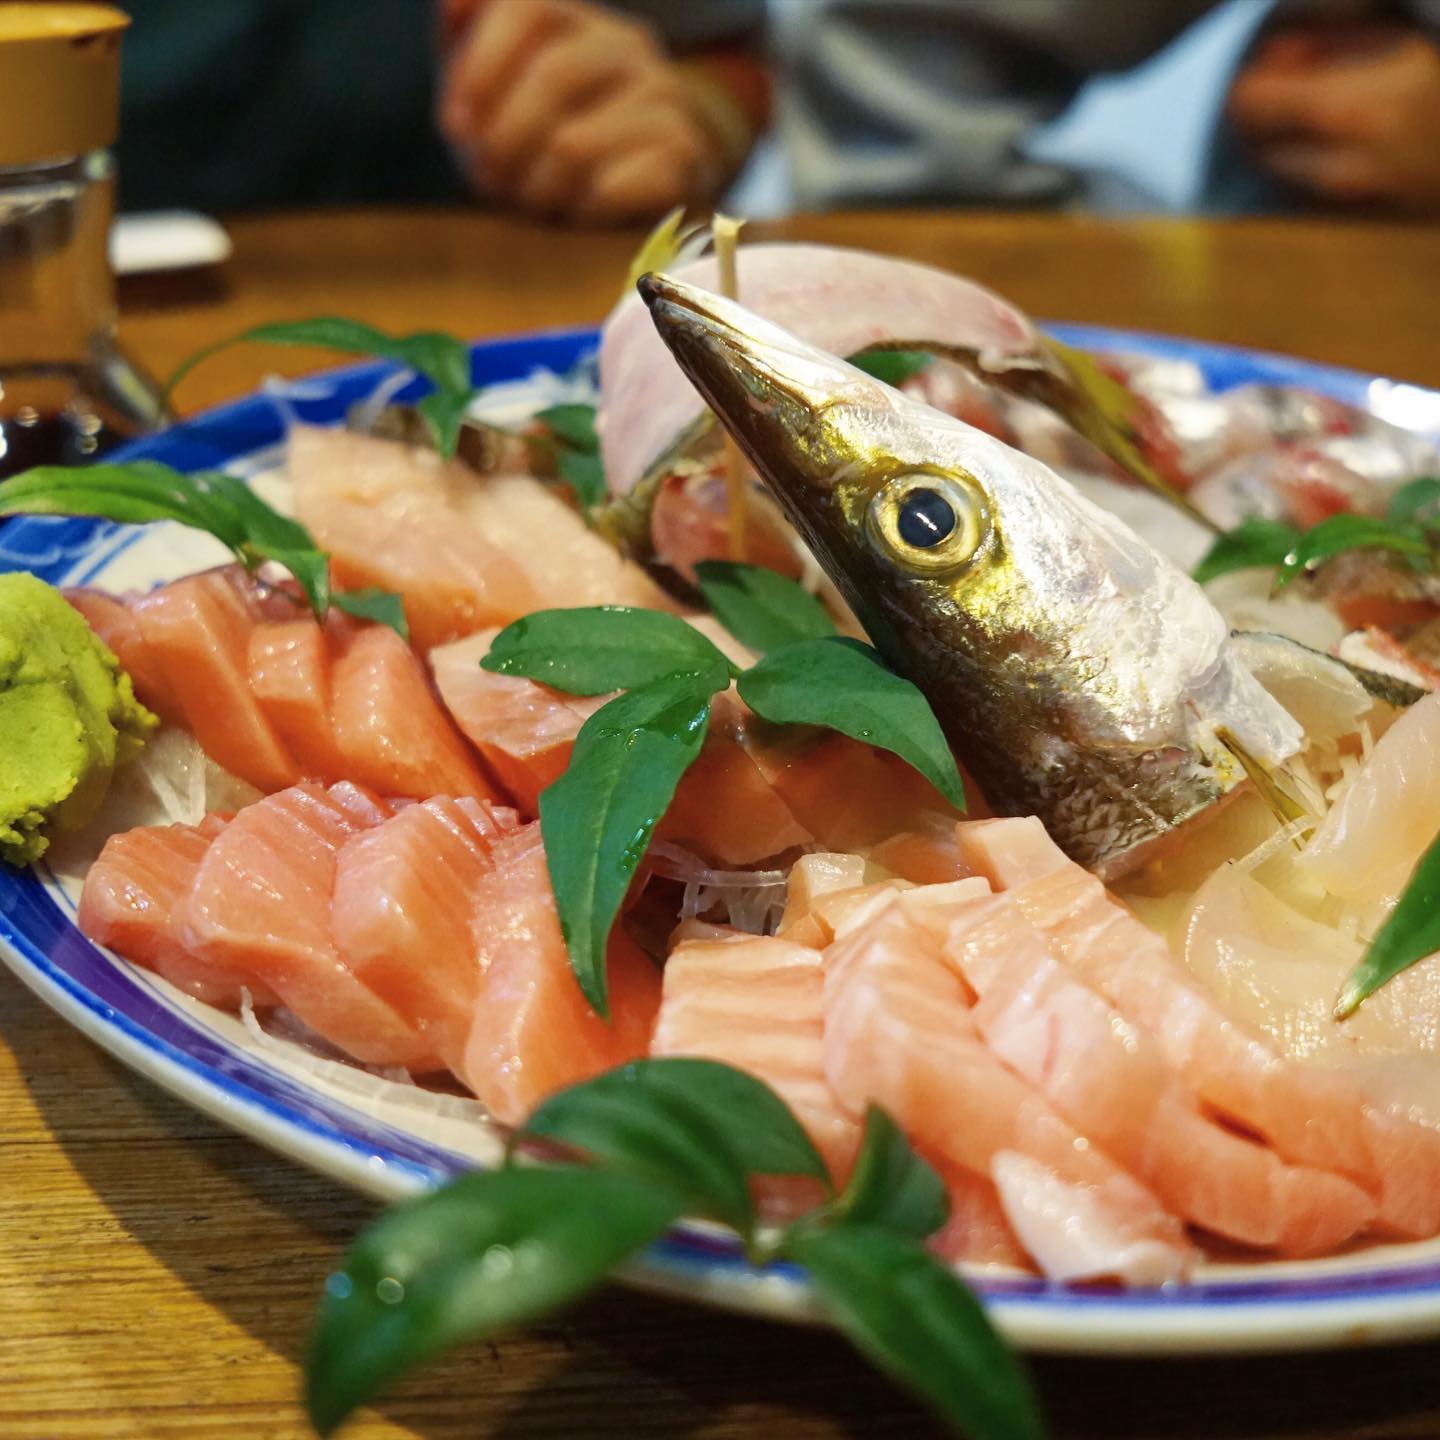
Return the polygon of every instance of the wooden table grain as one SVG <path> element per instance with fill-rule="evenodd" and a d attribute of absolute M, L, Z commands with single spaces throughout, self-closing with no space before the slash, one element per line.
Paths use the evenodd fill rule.
<path fill-rule="evenodd" d="M 6 975 L 0 982 L 0 1430 L 3 1440 L 287 1439 L 308 1434 L 297 1399 L 297 1364 L 322 1277 L 374 1207 L 203 1118 L 110 1061 Z M 774 233 L 882 248 L 957 268 L 1001 290 L 1038 316 L 1115 324 L 1257 345 L 1440 386 L 1435 300 L 1440 234 L 1435 228 L 1269 221 L 1108 223 L 1078 218 L 911 214 L 829 216 L 765 228 Z M 831 1336 L 708 1312 L 613 1289 L 553 1326 L 465 1350 L 403 1384 L 350 1428 L 355 1440 L 416 1436 L 426 1440 L 771 1440 L 930 1436 L 935 1428 Z M 476 336 L 599 320 L 617 295 L 635 236 L 576 236 L 472 214 L 361 212 L 236 220 L 234 260 L 218 273 L 128 283 L 122 292 L 122 339 L 151 370 L 164 374 L 195 348 L 259 321 L 332 311 L 398 330 L 438 327 Z M 1170 1362 L 1039 1359 L 1033 1368 L 1059 1440 L 1156 1437 L 1411 1440 L 1440 1435 L 1440 1368 L 1430 1347 L 1326 1355 Z M 178 398 L 186 411 L 242 392 L 268 374 L 295 374 L 331 360 L 322 354 L 251 347 L 218 356 L 186 382 Z"/>

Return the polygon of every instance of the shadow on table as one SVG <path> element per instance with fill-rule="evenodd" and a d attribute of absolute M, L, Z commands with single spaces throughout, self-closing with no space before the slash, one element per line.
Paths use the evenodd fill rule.
<path fill-rule="evenodd" d="M 399 1384 L 376 1408 L 387 1421 L 422 1437 L 487 1436 L 497 1440 L 660 1440 L 664 1437 L 925 1437 L 939 1433 L 926 1418 L 831 1334 L 741 1318 L 616 1289 L 602 1293 L 559 1324 L 456 1353 Z M 231 1135 L 87 1046 L 66 1047 L 70 1072 L 58 1086 L 42 1043 L 49 1026 L 6 1023 L 15 1010 L 0 1007 L 0 1027 L 25 1076 L 47 1075 L 31 1090 L 59 1144 L 123 1227 L 195 1293 L 282 1358 L 300 1357 L 323 1272 L 376 1209 L 369 1202 Z M 1033 1369 L 1058 1440 L 1139 1440 L 1144 1437 L 1244 1440 L 1281 1436 L 1418 1436 L 1440 1411 L 1440 1371 L 1431 1348 L 1404 1347 L 1317 1355 L 1144 1362 L 1038 1359 Z M 78 1096 L 96 1094 L 95 1087 L 113 1087 L 115 1142 L 106 1144 Z"/>

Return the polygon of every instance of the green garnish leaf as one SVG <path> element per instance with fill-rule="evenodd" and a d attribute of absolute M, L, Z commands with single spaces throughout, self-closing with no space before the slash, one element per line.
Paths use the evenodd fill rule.
<path fill-rule="evenodd" d="M 894 349 L 872 349 L 859 352 L 849 357 L 849 363 L 886 384 L 897 386 L 927 368 L 936 357 L 929 351 Z"/>
<path fill-rule="evenodd" d="M 660 611 L 618 605 L 537 611 L 514 622 L 498 634 L 480 666 L 495 673 L 524 676 L 570 694 L 595 695 L 647 685 L 684 673 L 695 677 L 694 691 L 705 687 L 706 696 L 727 687 L 736 670 L 714 644 L 683 620 Z"/>
<path fill-rule="evenodd" d="M 1303 532 L 1293 526 L 1274 520 L 1252 517 L 1217 538 L 1191 574 L 1199 584 L 1204 584 L 1223 574 L 1240 569 L 1283 565 L 1301 538 Z"/>
<path fill-rule="evenodd" d="M 409 630 L 402 599 L 399 595 L 369 587 L 357 591 L 332 592 L 330 598 L 331 606 L 355 617 L 388 626 L 408 642 Z"/>
<path fill-rule="evenodd" d="M 831 1181 L 823 1160 L 785 1102 L 767 1084 L 731 1066 L 700 1058 L 660 1057 L 636 1061 L 552 1096 L 527 1121 L 523 1132 L 563 1140 L 607 1157 L 608 1162 L 628 1169 L 630 1161 L 581 1138 L 575 1121 L 589 1125 L 588 1106 L 599 1097 L 611 1108 L 635 1104 L 649 1106 L 654 1095 L 661 1094 L 704 1116 L 712 1130 L 722 1136 L 727 1149 L 746 1175 L 799 1175 L 814 1178 L 828 1189 Z"/>
<path fill-rule="evenodd" d="M 561 449 L 557 459 L 558 474 L 573 490 L 582 508 L 587 511 L 604 502 L 608 493 L 608 486 L 602 462 L 598 455 L 569 449 Z"/>
<path fill-rule="evenodd" d="M 708 724 L 713 678 L 689 673 L 656 680 L 609 701 L 586 720 L 579 731 L 567 770 L 541 793 L 539 807 L 542 836 L 563 936 L 578 981 L 593 1010 L 608 1019 L 606 945 L 616 914 L 658 822 L 670 803 L 681 777 L 700 753 Z"/>
<path fill-rule="evenodd" d="M 230 549 L 238 551 L 247 534 L 233 506 L 213 497 L 205 476 L 187 476 L 155 461 L 134 461 L 126 463 L 100 463 L 81 467 L 43 466 L 32 468 L 9 480 L 0 492 L 0 514 L 80 515 L 134 524 L 171 520 L 212 534 Z"/>
<path fill-rule="evenodd" d="M 469 350 L 460 340 L 442 332 L 419 332 L 395 337 L 364 323 L 343 317 L 322 316 L 294 321 L 263 324 L 203 348 L 183 363 L 171 376 L 165 388 L 168 397 L 184 377 L 201 362 L 224 349 L 241 343 L 256 342 L 322 348 L 348 354 L 369 355 L 396 361 L 429 379 L 436 390 L 417 405 L 431 427 L 439 449 L 447 458 L 455 454 L 462 417 L 475 390 L 471 384 Z"/>
<path fill-rule="evenodd" d="M 1414 479 L 1399 487 L 1392 496 L 1387 509 L 1387 520 L 1397 526 L 1418 523 L 1425 527 L 1440 522 L 1440 477 L 1427 476 Z"/>
<path fill-rule="evenodd" d="M 950 1211 L 946 1188 L 936 1171 L 913 1150 L 903 1132 L 883 1110 L 873 1104 L 867 1110 L 862 1146 L 850 1179 L 835 1207 L 835 1214 L 850 1224 L 874 1224 L 922 1240 L 941 1227 Z"/>
<path fill-rule="evenodd" d="M 613 1268 L 663 1233 L 683 1212 L 683 1200 L 662 1185 L 599 1169 L 513 1169 L 466 1175 L 430 1195 L 391 1210 L 364 1233 L 326 1284 L 307 1356 L 306 1403 L 313 1423 L 322 1436 L 332 1433 L 350 1413 L 400 1375 L 455 1344 L 538 1319 L 578 1299 L 597 1286 Z"/>
<path fill-rule="evenodd" d="M 252 572 L 265 560 L 280 564 L 295 578 L 316 618 L 323 620 L 331 603 L 362 617 L 388 624 L 406 636 L 400 598 L 369 590 L 347 598 L 331 594 L 328 558 L 301 523 L 276 511 L 242 480 L 223 472 L 207 471 L 185 474 L 152 460 L 75 467 L 47 466 L 28 470 L 7 483 L 0 493 L 0 514 L 39 514 L 85 516 L 132 524 L 169 520 L 213 535 Z"/>
<path fill-rule="evenodd" d="M 727 1141 L 736 1121 L 692 1102 L 685 1086 L 651 1083 L 654 1065 L 664 1067 L 663 1059 L 628 1065 L 549 1097 L 531 1116 L 520 1134 L 570 1145 L 609 1170 L 625 1173 L 640 1181 L 655 1182 L 685 1197 L 687 1210 L 729 1224 L 748 1241 L 752 1235 L 754 1219 L 746 1168 Z"/>
<path fill-rule="evenodd" d="M 699 561 L 695 568 L 698 584 L 710 608 L 725 627 L 744 644 L 761 653 L 794 641 L 835 635 L 835 623 L 820 602 L 796 582 L 763 567 L 721 560 Z"/>
<path fill-rule="evenodd" d="M 920 689 L 888 669 L 873 648 L 849 638 L 836 636 L 792 642 L 771 652 L 738 679 L 739 696 L 761 717 L 772 722 L 821 725 L 897 755 L 924 776 L 958 810 L 966 808 L 963 784 L 955 760 L 934 713 Z"/>
<path fill-rule="evenodd" d="M 595 427 L 596 407 L 587 404 L 565 403 L 549 407 L 536 413 L 534 418 L 560 440 L 573 449 L 591 454 L 599 451 L 599 438 Z"/>
<path fill-rule="evenodd" d="M 1440 950 L 1440 835 L 1436 836 L 1417 864 L 1393 911 L 1379 930 L 1360 963 L 1346 977 L 1334 1009 L 1337 1021 L 1354 1013 L 1362 1002 L 1403 971 Z"/>
<path fill-rule="evenodd" d="M 784 1242 L 784 1253 L 805 1267 L 836 1324 L 877 1367 L 930 1403 L 953 1428 L 975 1440 L 1042 1440 L 1044 1429 L 1037 1402 L 1022 1368 L 989 1323 L 979 1303 L 949 1267 L 928 1253 L 917 1239 L 873 1225 L 841 1224 L 828 1228 L 801 1224 L 791 1229 Z"/>
<path fill-rule="evenodd" d="M 1382 548 L 1413 556 L 1429 557 L 1432 546 L 1411 526 L 1398 527 L 1385 520 L 1359 514 L 1342 514 L 1330 517 L 1303 533 L 1283 560 L 1275 582 L 1277 590 L 1309 569 L 1343 552 L 1366 548 Z"/>

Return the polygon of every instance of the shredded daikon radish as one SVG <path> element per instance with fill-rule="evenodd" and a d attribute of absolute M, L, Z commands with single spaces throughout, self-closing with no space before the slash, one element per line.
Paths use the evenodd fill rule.
<path fill-rule="evenodd" d="M 787 870 L 722 870 L 713 868 L 682 847 L 666 842 L 655 842 L 647 854 L 655 874 L 685 882 L 680 913 L 680 919 L 694 919 L 718 908 L 724 911 L 730 924 L 736 928 L 759 934 L 772 932 L 784 908 L 788 875 Z"/>
<path fill-rule="evenodd" d="M 367 1067 L 351 1060 L 329 1058 L 336 1052 L 321 1039 L 307 1035 L 304 1041 L 284 1037 L 265 1027 L 257 1016 L 248 990 L 242 989 L 241 1021 L 258 1048 L 341 1089 L 368 1099 L 393 1103 L 420 1114 L 481 1124 L 490 1122 L 489 1113 L 479 1101 L 468 1097 L 429 1090 L 416 1084 L 407 1071 L 399 1067 Z M 319 1051 L 321 1045 L 329 1054 Z"/>

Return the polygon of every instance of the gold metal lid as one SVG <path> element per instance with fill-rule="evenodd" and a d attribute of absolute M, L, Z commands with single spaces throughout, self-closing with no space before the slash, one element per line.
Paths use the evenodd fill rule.
<path fill-rule="evenodd" d="M 44 3 L 40 0 L 4 0 L 0 5 L 0 166 L 26 165 L 78 154 L 113 143 L 117 133 L 120 36 L 130 19 L 123 11 L 102 3 Z"/>

